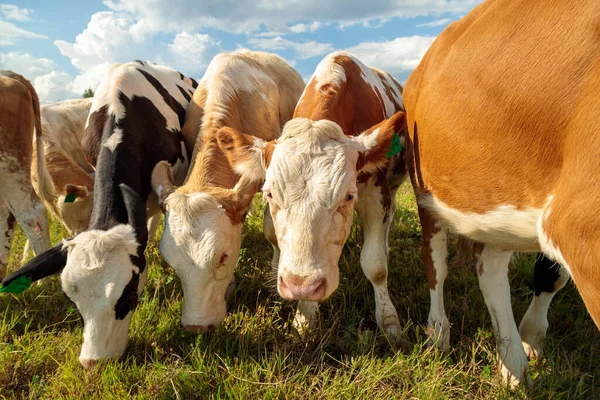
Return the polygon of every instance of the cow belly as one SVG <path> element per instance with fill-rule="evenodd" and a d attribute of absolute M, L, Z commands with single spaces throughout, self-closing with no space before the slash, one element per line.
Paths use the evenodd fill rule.
<path fill-rule="evenodd" d="M 445 225 L 448 229 L 477 241 L 488 244 L 502 250 L 509 250 L 527 252 L 533 252 L 540 251 L 537 230 L 537 224 L 543 210 L 538 208 L 518 208 L 512 205 L 501 205 L 496 208 L 485 213 L 464 212 L 453 208 L 433 196 L 427 196 L 419 200 L 419 205 L 427 209 L 435 215 L 439 221 Z"/>

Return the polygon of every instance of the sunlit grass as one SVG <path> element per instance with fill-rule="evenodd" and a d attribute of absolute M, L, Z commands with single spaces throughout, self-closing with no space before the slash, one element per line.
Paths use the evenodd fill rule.
<path fill-rule="evenodd" d="M 262 204 L 258 198 L 245 224 L 241 255 L 236 273 L 237 289 L 229 304 L 229 316 L 215 333 L 197 336 L 185 332 L 179 323 L 182 297 L 179 281 L 172 270 L 162 266 L 156 246 L 148 249 L 149 279 L 130 329 L 130 344 L 122 360 L 103 363 L 90 370 L 83 370 L 77 361 L 81 342 L 81 320 L 75 308 L 61 292 L 56 277 L 19 295 L 0 295 L 0 397 L 46 399 L 71 398 L 207 398 L 390 399 L 568 398 L 600 398 L 600 336 L 573 285 L 569 285 L 557 295 L 549 314 L 550 327 L 545 357 L 530 366 L 535 385 L 531 390 L 508 391 L 496 374 L 495 345 L 489 317 L 472 267 L 452 268 L 446 283 L 446 307 L 452 326 L 452 349 L 447 355 L 424 346 L 423 326 L 428 314 L 429 296 L 420 254 L 420 229 L 413 196 L 409 184 L 401 186 L 397 199 L 399 205 L 390 238 L 390 293 L 406 331 L 406 340 L 392 348 L 375 324 L 372 287 L 359 266 L 361 230 L 354 228 L 340 261 L 341 277 L 340 287 L 331 299 L 321 305 L 319 325 L 313 332 L 301 338 L 291 325 L 295 304 L 281 299 L 269 284 L 272 249 L 262 234 Z M 533 257 L 523 255 L 510 270 L 514 312 L 519 321 L 532 296 Z M 14 244 L 10 269 L 17 268 L 25 238 L 20 231 Z M 64 233 L 60 225 L 52 222 L 52 242 L 57 243 Z"/>

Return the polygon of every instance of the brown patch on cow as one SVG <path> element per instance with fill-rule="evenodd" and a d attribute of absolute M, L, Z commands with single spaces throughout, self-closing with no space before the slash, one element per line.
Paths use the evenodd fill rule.
<path fill-rule="evenodd" d="M 9 212 L 6 223 L 7 228 L 5 232 L 4 233 L 6 238 L 10 240 L 12 237 L 12 231 L 14 230 L 16 223 L 16 219 L 13 214 Z M 8 248 L 6 249 L 10 249 L 10 242 Z"/>
<path fill-rule="evenodd" d="M 418 209 L 420 220 L 423 230 L 423 241 L 421 251 L 425 270 L 428 282 L 428 286 L 430 290 L 435 290 L 437 283 L 436 272 L 432 256 L 432 250 L 430 242 L 432 238 L 436 233 L 440 232 L 441 228 L 437 227 L 434 219 L 426 209 L 419 207 Z"/>
<path fill-rule="evenodd" d="M 0 108 L 2 115 L 0 119 L 0 132 L 2 132 L 2 137 L 0 143 L 0 156 L 5 159 L 10 157 L 17 162 L 10 166 L 11 172 L 16 172 L 23 169 L 29 170 L 31 163 L 32 145 L 34 130 L 36 123 L 36 112 L 34 109 L 34 103 L 37 104 L 37 97 L 34 90 L 30 91 L 28 81 L 21 76 L 8 71 L 7 75 L 0 75 Z"/>
<path fill-rule="evenodd" d="M 197 143 L 194 150 L 186 184 L 177 190 L 187 193 L 202 192 L 213 195 L 225 209 L 233 223 L 241 222 L 255 194 L 260 186 L 260 182 L 240 181 L 241 177 L 231 167 L 247 155 L 249 146 L 253 145 L 251 136 L 268 141 L 276 139 L 280 134 L 283 123 L 291 118 L 296 103 L 302 92 L 304 84 L 297 72 L 283 61 L 265 53 L 237 53 L 227 56 L 234 60 L 241 61 L 269 75 L 272 81 L 252 92 L 241 91 L 235 86 L 235 82 L 220 81 L 221 77 L 226 75 L 227 64 L 219 76 L 206 80 L 203 86 L 196 90 L 182 130 L 187 145 L 191 137 L 197 136 Z M 263 152 L 266 163 L 269 163 L 274 147 L 274 143 L 267 145 Z M 209 99 L 228 99 L 226 104 L 209 103 Z M 219 95 L 218 91 L 230 91 L 232 88 L 235 95 Z M 264 99 L 279 98 L 278 105 Z M 219 138 L 224 146 L 225 152 L 220 148 Z M 240 152 L 236 151 L 236 146 L 240 146 Z M 238 134 L 240 131 L 250 136 Z"/>
<path fill-rule="evenodd" d="M 387 283 L 387 270 L 385 269 L 381 269 L 373 275 L 371 281 L 373 285 L 382 285 Z"/>
<path fill-rule="evenodd" d="M 92 112 L 89 116 L 89 122 L 84 135 L 81 145 L 87 160 L 91 165 L 96 165 L 98 155 L 100 151 L 102 139 L 102 133 L 107 122 L 108 114 L 108 105 L 105 105 Z"/>

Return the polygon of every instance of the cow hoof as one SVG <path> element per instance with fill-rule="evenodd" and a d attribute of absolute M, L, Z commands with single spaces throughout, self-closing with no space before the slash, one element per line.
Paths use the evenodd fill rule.
<path fill-rule="evenodd" d="M 543 346 L 541 343 L 535 344 L 530 341 L 528 342 L 524 341 L 522 342 L 524 349 L 525 353 L 529 361 L 530 360 L 531 361 L 539 359 L 542 355 L 543 350 Z"/>
<path fill-rule="evenodd" d="M 394 315 L 389 317 L 385 322 L 383 327 L 383 331 L 388 339 L 392 344 L 397 343 L 401 339 L 402 335 L 402 328 L 399 322 L 398 317 Z"/>
<path fill-rule="evenodd" d="M 428 338 L 425 344 L 428 347 L 434 346 L 440 350 L 446 352 L 450 350 L 450 324 L 448 320 L 441 323 L 437 322 L 431 323 L 427 325 L 426 332 Z"/>

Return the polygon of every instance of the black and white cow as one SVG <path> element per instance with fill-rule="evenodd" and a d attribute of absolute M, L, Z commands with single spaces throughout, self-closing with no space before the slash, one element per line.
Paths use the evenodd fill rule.
<path fill-rule="evenodd" d="M 128 329 L 132 314 L 147 278 L 147 271 L 144 253 L 148 240 L 146 202 L 151 192 L 151 173 L 158 162 L 165 160 L 172 164 L 175 180 L 183 181 L 188 167 L 188 155 L 181 132 L 186 110 L 198 83 L 172 69 L 140 61 L 128 63 L 112 65 L 95 93 L 82 146 L 91 163 L 96 165 L 93 210 L 88 230 L 71 239 L 67 240 L 35 258 L 3 281 L 3 287 L 23 276 L 29 277 L 32 281 L 61 272 L 61 286 L 66 295 L 77 305 L 84 322 L 83 343 L 79 359 L 84 368 L 95 365 L 99 359 L 120 357 L 125 350 L 128 340 Z"/>

